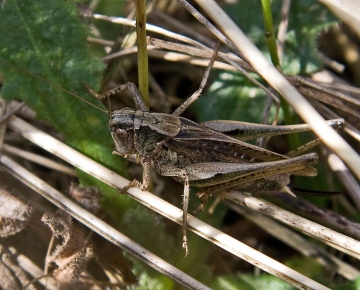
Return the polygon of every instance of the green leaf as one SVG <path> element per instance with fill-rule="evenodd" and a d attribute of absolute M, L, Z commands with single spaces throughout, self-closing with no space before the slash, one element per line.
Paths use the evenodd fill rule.
<path fill-rule="evenodd" d="M 198 121 L 203 122 L 209 120 L 239 120 L 248 122 L 261 123 L 266 101 L 266 97 L 264 92 L 244 77 L 236 73 L 221 72 L 218 77 L 211 85 L 206 93 L 192 105 L 192 109 L 196 111 Z"/>
<path fill-rule="evenodd" d="M 278 278 L 267 274 L 260 275 L 249 275 L 227 276 L 219 276 L 216 280 L 216 282 L 209 286 L 213 289 L 240 290 L 260 290 L 264 289 L 269 290 L 275 289 L 278 290 L 292 290 L 297 288 L 292 286 Z"/>
<path fill-rule="evenodd" d="M 87 93 L 82 83 L 86 83 L 95 90 L 99 88 L 104 66 L 100 61 L 93 58 L 86 43 L 86 39 L 90 30 L 80 18 L 74 2 L 70 1 L 63 2 L 55 1 L 20 1 L 10 0 L 3 3 L 0 21 L 1 31 L 7 31 L 0 40 L 1 71 L 3 75 L 4 83 L 2 93 L 5 99 L 20 98 L 35 110 L 37 118 L 47 121 L 57 130 L 62 133 L 68 144 L 99 162 L 119 172 L 124 164 L 120 159 L 112 157 L 113 144 L 107 128 L 108 118 L 107 114 L 66 92 L 62 88 L 74 93 L 99 108 L 105 109 L 101 103 Z"/>
<path fill-rule="evenodd" d="M 288 27 L 286 37 L 284 55 L 281 65 L 283 71 L 288 74 L 309 74 L 319 69 L 321 65 L 320 61 L 317 55 L 317 37 L 319 32 L 326 27 L 328 27 L 335 23 L 336 19 L 322 4 L 309 0 L 295 1 L 291 2 Z M 260 49 L 266 54 L 268 54 L 268 48 L 265 35 L 264 22 L 260 3 L 249 0 L 243 0 L 223 6 L 225 10 L 229 15 Z M 271 7 L 275 29 L 277 35 L 278 26 L 281 21 L 281 9 L 282 1 L 271 1 Z"/>

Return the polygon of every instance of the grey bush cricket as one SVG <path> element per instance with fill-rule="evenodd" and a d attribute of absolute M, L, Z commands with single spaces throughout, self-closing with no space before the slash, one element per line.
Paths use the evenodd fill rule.
<path fill-rule="evenodd" d="M 280 190 L 289 183 L 290 175 L 309 176 L 314 176 L 318 173 L 312 166 L 317 162 L 318 156 L 314 153 L 291 157 L 296 155 L 297 151 L 289 153 L 288 157 L 242 141 L 265 135 L 269 136 L 306 131 L 310 129 L 308 125 L 280 126 L 271 126 L 231 121 L 212 121 L 199 124 L 180 116 L 202 93 L 217 53 L 217 48 L 207 68 L 198 90 L 171 114 L 153 113 L 148 111 L 134 83 L 127 83 L 100 95 L 89 91 L 98 98 L 105 98 L 118 91 L 127 89 L 131 92 L 137 109 L 126 108 L 112 112 L 109 123 L 109 128 L 117 150 L 115 153 L 125 157 L 132 154 L 139 156 L 143 167 L 143 176 L 142 183 L 135 181 L 131 182 L 124 190 L 137 185 L 143 190 L 149 189 L 150 181 L 150 168 L 153 167 L 160 175 L 173 177 L 176 181 L 184 183 L 182 233 L 183 231 L 183 247 L 188 255 L 188 249 L 186 233 L 190 184 L 199 187 L 203 193 L 219 193 L 224 190 L 231 189 L 236 189 L 248 192 L 271 191 Z M 344 126 L 343 120 L 331 120 L 328 124 L 336 128 L 340 128 Z M 231 132 L 238 132 L 237 138 L 227 136 Z"/>
<path fill-rule="evenodd" d="M 189 196 L 190 185 L 200 187 L 204 197 L 208 194 L 219 193 L 225 190 L 234 189 L 250 192 L 268 192 L 283 189 L 289 182 L 290 175 L 313 176 L 317 174 L 316 169 L 312 167 L 317 161 L 317 154 L 313 153 L 297 156 L 306 150 L 318 144 L 319 140 L 311 142 L 284 155 L 278 154 L 243 141 L 260 137 L 302 132 L 310 130 L 309 125 L 273 126 L 233 121 L 215 120 L 200 124 L 179 116 L 202 94 L 217 54 L 217 47 L 206 70 L 198 90 L 171 114 L 149 112 L 136 87 L 133 83 L 127 83 L 104 93 L 98 94 L 88 88 L 89 92 L 97 98 L 102 99 L 127 88 L 133 96 L 136 109 L 126 108 L 112 112 L 109 122 L 109 128 L 116 147 L 116 154 L 126 157 L 132 154 L 139 156 L 143 167 L 143 174 L 142 183 L 135 180 L 122 190 L 135 186 L 139 187 L 143 190 L 148 190 L 150 183 L 150 168 L 153 167 L 160 175 L 173 177 L 176 181 L 184 183 L 182 228 L 183 236 L 183 247 L 188 255 L 188 249 L 186 233 Z M 329 125 L 340 130 L 345 124 L 342 118 L 328 121 Z M 84 101 L 90 105 L 95 106 L 61 87 L 50 84 Z M 44 81 L 44 79 L 24 71 L 30 75 Z M 202 202 L 200 209 L 205 206 Z"/>

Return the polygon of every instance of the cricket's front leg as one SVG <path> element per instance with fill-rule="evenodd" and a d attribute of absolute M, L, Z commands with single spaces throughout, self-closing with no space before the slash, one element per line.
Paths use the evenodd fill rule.
<path fill-rule="evenodd" d="M 151 166 L 150 161 L 143 159 L 142 162 L 143 170 L 143 174 L 142 183 L 140 187 L 141 190 L 144 191 L 149 190 L 150 186 L 150 180 L 151 182 L 150 175 L 150 168 Z"/>
<path fill-rule="evenodd" d="M 146 191 L 149 190 L 150 186 L 150 162 L 143 159 L 141 163 L 143 168 L 143 175 L 142 182 L 139 182 L 139 181 L 135 179 L 133 180 L 126 186 L 121 189 L 123 191 L 127 191 L 129 188 L 136 187 L 140 188 L 142 191 Z"/>
<path fill-rule="evenodd" d="M 144 111 L 148 111 L 148 109 L 141 96 L 135 84 L 131 82 L 127 82 L 127 83 L 121 85 L 115 88 L 99 94 L 90 89 L 88 85 L 84 83 L 84 85 L 86 89 L 91 95 L 100 100 L 102 100 L 111 96 L 125 89 L 129 89 L 128 90 L 132 96 L 137 109 L 140 110 Z"/>

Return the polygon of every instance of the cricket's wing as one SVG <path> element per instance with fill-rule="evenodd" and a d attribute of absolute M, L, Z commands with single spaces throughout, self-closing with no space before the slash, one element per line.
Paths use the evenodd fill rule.
<path fill-rule="evenodd" d="M 187 119 L 180 117 L 181 125 L 181 129 L 177 135 L 167 142 L 169 148 L 177 149 L 174 151 L 184 150 L 184 153 L 190 154 L 193 152 L 199 154 L 209 155 L 209 161 L 224 161 L 238 163 L 236 162 L 257 161 L 271 161 L 288 159 L 288 157 L 236 139 L 208 128 Z"/>

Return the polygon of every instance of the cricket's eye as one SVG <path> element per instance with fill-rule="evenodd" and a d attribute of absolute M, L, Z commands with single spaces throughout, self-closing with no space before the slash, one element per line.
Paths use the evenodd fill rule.
<path fill-rule="evenodd" d="M 126 141 L 128 137 L 128 134 L 126 130 L 122 129 L 119 129 L 119 128 L 115 130 L 115 134 L 116 134 L 118 140 L 124 142 L 122 141 Z"/>

